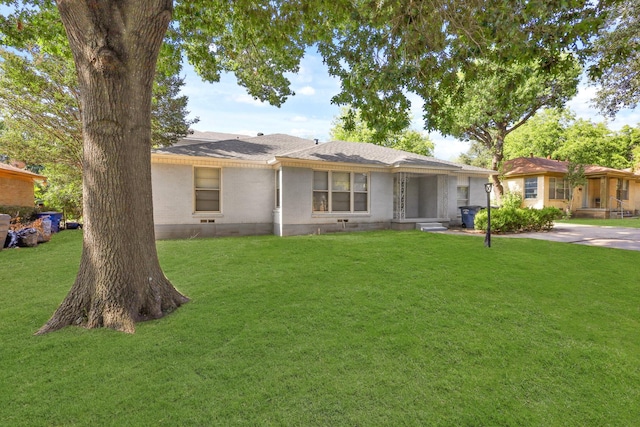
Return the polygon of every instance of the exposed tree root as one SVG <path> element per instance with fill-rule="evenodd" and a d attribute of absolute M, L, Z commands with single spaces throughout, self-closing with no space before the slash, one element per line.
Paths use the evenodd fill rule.
<path fill-rule="evenodd" d="M 75 285 L 53 315 L 50 320 L 37 331 L 34 335 L 41 335 L 61 329 L 67 326 L 80 326 L 88 329 L 97 328 L 108 328 L 127 333 L 134 333 L 136 323 L 143 321 L 161 318 L 172 312 L 182 305 L 189 301 L 189 298 L 179 293 L 168 280 L 164 279 L 165 283 L 158 287 L 148 286 L 145 293 L 147 298 L 120 299 L 120 303 L 102 301 L 94 295 L 79 295 L 80 287 Z"/>

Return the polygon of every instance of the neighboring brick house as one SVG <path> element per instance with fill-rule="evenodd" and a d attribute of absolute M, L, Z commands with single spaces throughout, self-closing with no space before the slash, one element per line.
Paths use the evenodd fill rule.
<path fill-rule="evenodd" d="M 620 170 L 594 165 L 585 165 L 584 170 L 587 183 L 574 189 L 574 198 L 572 207 L 573 215 L 577 217 L 592 217 L 603 218 L 616 217 L 622 215 L 635 215 L 640 209 L 640 176 L 628 170 Z M 525 207 L 540 208 L 550 206 L 565 209 L 569 209 L 570 188 L 566 178 L 568 162 L 536 157 L 521 157 L 503 162 L 504 187 L 508 191 L 522 193 Z"/>
<path fill-rule="evenodd" d="M 0 163 L 0 206 L 16 206 L 31 207 L 35 206 L 34 189 L 34 181 L 40 180 L 45 181 L 45 177 L 17 167 L 2 163 Z"/>

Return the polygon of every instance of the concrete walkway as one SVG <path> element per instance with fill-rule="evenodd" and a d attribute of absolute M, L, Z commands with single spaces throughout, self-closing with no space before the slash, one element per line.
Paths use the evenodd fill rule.
<path fill-rule="evenodd" d="M 640 228 L 627 228 L 603 226 L 580 225 L 576 224 L 557 223 L 551 231 L 547 232 L 538 232 L 500 235 L 492 235 L 492 238 L 527 238 L 553 241 L 588 245 L 640 251 Z"/>

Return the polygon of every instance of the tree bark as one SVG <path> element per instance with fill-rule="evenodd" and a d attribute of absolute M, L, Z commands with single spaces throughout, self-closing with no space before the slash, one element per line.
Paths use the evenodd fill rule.
<path fill-rule="evenodd" d="M 504 189 L 499 176 L 499 170 L 502 164 L 504 157 L 503 151 L 504 147 L 504 141 L 505 135 L 500 131 L 496 136 L 495 144 L 491 147 L 492 157 L 492 163 L 491 168 L 497 173 L 490 175 L 493 182 L 494 192 L 495 195 L 498 200 L 504 195 Z"/>
<path fill-rule="evenodd" d="M 125 1 L 117 0 L 57 0 L 60 15 L 68 36 L 78 72 L 83 116 L 83 148 L 84 242 L 79 272 L 70 292 L 50 319 L 36 334 L 42 334 L 70 325 L 81 325 L 88 328 L 105 327 L 131 333 L 135 331 L 135 322 L 161 317 L 187 302 L 188 298 L 179 293 L 163 274 L 157 256 L 153 224 L 150 159 L 151 137 L 151 95 L 157 57 L 171 17 L 172 0 Z"/>

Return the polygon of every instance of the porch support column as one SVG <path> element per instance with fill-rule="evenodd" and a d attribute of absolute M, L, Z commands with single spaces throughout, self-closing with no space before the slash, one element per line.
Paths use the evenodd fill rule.
<path fill-rule="evenodd" d="M 449 181 L 448 176 L 444 175 L 438 175 L 437 178 L 438 197 L 437 198 L 437 210 L 438 218 L 449 218 L 449 214 L 448 210 L 449 204 Z"/>
<path fill-rule="evenodd" d="M 394 182 L 395 186 L 394 191 L 395 196 L 394 205 L 394 219 L 399 220 L 404 220 L 406 216 L 406 202 L 407 184 L 409 180 L 409 174 L 407 173 L 401 172 L 396 174 Z"/>

